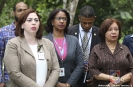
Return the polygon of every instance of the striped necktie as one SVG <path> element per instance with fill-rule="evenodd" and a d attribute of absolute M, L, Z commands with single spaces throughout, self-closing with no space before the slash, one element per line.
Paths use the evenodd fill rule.
<path fill-rule="evenodd" d="M 89 56 L 89 49 L 88 45 L 89 47 L 89 42 L 87 34 L 87 33 L 86 31 L 83 37 L 83 40 L 82 45 L 83 43 L 82 47 L 83 45 L 82 49 L 83 47 L 84 59 L 87 60 L 88 60 Z"/>

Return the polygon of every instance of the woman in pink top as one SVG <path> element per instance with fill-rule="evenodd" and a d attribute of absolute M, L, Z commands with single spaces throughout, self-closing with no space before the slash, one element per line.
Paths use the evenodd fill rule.
<path fill-rule="evenodd" d="M 68 12 L 66 10 L 62 9 L 56 9 L 51 12 L 47 21 L 47 23 L 46 30 L 49 34 L 45 37 L 51 40 L 53 42 L 56 49 L 56 52 L 57 54 L 60 67 L 60 76 L 57 82 L 56 87 L 77 87 L 77 84 L 76 84 L 83 71 L 84 67 L 83 60 L 83 54 L 81 49 L 77 38 L 73 36 L 69 35 L 67 35 L 67 29 L 69 25 L 70 21 L 70 17 Z"/>

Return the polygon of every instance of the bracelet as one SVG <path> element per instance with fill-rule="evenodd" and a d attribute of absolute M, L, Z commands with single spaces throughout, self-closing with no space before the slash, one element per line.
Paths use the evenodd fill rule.
<path fill-rule="evenodd" d="M 113 77 L 114 79 L 114 76 L 110 76 L 110 82 L 114 83 L 112 82 L 114 82 Z"/>
<path fill-rule="evenodd" d="M 120 82 L 122 80 L 118 77 L 112 77 L 114 78 L 110 78 L 110 81 L 111 83 L 115 83 L 116 84 Z"/>

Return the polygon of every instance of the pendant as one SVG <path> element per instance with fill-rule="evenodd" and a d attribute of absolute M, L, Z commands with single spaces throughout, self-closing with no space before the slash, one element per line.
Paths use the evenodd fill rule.
<path fill-rule="evenodd" d="M 61 47 L 59 46 L 60 51 L 61 49 Z"/>

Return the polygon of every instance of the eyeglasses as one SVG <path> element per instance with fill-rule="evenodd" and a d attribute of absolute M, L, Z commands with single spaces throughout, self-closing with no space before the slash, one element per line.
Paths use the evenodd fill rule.
<path fill-rule="evenodd" d="M 56 20 L 61 21 L 61 19 L 66 22 L 67 20 L 67 18 L 63 17 L 55 17 Z"/>

